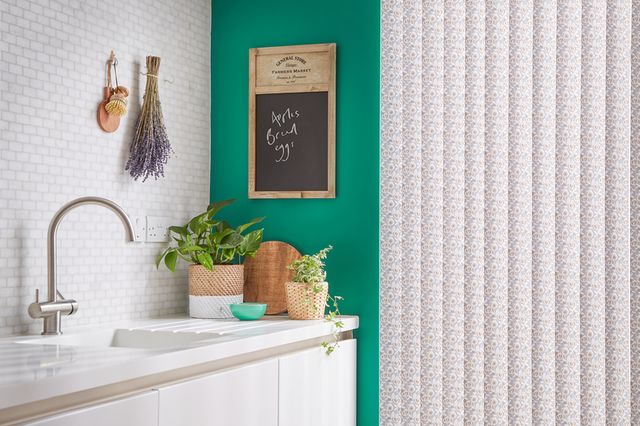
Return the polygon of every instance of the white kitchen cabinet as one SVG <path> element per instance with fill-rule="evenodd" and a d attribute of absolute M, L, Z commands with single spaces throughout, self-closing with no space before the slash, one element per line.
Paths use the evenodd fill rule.
<path fill-rule="evenodd" d="M 115 425 L 122 426 L 158 426 L 158 394 L 155 390 L 144 393 L 113 401 L 93 405 L 44 418 L 27 424 L 34 426 L 111 426 Z"/>
<path fill-rule="evenodd" d="M 192 378 L 132 396 L 53 415 L 28 424 L 35 426 L 113 426 L 255 426 L 356 426 L 356 340 L 345 340 L 329 357 L 320 346 L 231 368 Z"/>
<path fill-rule="evenodd" d="M 279 426 L 355 426 L 356 419 L 356 339 L 341 341 L 339 346 L 329 357 L 325 354 L 324 349 L 319 347 L 281 356 L 279 360 Z"/>
<path fill-rule="evenodd" d="M 168 386 L 159 388 L 159 410 L 160 426 L 278 426 L 278 359 L 269 360 L 249 364 Z"/>

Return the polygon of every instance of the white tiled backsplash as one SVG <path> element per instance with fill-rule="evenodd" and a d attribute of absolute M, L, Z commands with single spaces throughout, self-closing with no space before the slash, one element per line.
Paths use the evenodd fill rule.
<path fill-rule="evenodd" d="M 32 320 L 25 313 L 37 287 L 46 296 L 46 231 L 52 215 L 63 204 L 79 196 L 96 195 L 114 200 L 132 216 L 169 216 L 181 222 L 206 206 L 209 196 L 210 132 L 210 0 L 137 0 L 133 1 L 63 0 L 1 0 L 0 85 L 0 336 L 40 330 L 42 320 Z M 186 274 L 183 268 L 175 274 L 155 268 L 154 259 L 164 244 L 124 243 L 124 229 L 114 214 L 98 206 L 83 206 L 71 212 L 59 228 L 58 281 L 61 294 L 79 301 L 79 313 L 63 318 L 63 326 L 185 312 L 187 300 Z M 124 169 L 145 85 L 145 56 L 161 56 L 159 89 L 168 135 L 175 151 L 167 166 L 165 179 L 133 182 Z M 129 111 L 115 134 L 102 133 L 96 122 L 96 111 L 104 83 L 104 64 L 112 48 L 117 53 L 119 83 L 130 88 Z"/>

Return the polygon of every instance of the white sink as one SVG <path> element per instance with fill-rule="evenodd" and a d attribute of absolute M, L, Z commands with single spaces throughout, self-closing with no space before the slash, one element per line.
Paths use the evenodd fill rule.
<path fill-rule="evenodd" d="M 203 343 L 221 336 L 219 334 L 207 333 L 195 333 L 126 329 L 107 329 L 73 334 L 54 336 L 46 336 L 30 339 L 20 340 L 16 343 L 44 345 L 62 345 L 92 347 L 109 347 L 151 349 L 164 349 L 185 347 L 197 343 Z"/>

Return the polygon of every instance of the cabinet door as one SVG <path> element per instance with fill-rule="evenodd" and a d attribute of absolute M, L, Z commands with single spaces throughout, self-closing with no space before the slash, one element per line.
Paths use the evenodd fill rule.
<path fill-rule="evenodd" d="M 45 418 L 28 424 L 35 426 L 111 426 L 115 425 L 124 426 L 158 426 L 158 395 L 156 391 L 152 391 L 141 394 L 105 403 L 90 406 Z"/>
<path fill-rule="evenodd" d="M 356 422 L 356 339 L 341 341 L 339 346 L 329 357 L 321 347 L 298 352 L 279 358 L 279 426 L 354 426 Z"/>
<path fill-rule="evenodd" d="M 278 406 L 278 359 L 273 359 L 250 364 L 165 387 L 159 388 L 159 412 L 160 426 L 256 426 L 277 426 Z"/>

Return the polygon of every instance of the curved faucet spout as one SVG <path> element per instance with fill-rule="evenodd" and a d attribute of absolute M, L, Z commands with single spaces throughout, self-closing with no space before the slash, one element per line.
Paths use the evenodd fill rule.
<path fill-rule="evenodd" d="M 127 241 L 134 241 L 135 231 L 131 220 L 121 207 L 112 201 L 105 198 L 90 196 L 78 198 L 69 202 L 59 209 L 53 217 L 48 229 L 47 244 L 48 286 L 47 298 L 46 302 L 55 305 L 59 298 L 64 300 L 57 289 L 56 276 L 56 238 L 59 225 L 68 212 L 82 205 L 90 204 L 103 206 L 114 212 L 120 219 L 125 229 Z M 62 312 L 60 310 L 52 314 L 44 316 L 44 330 L 43 334 L 60 334 L 60 316 Z M 72 310 L 69 314 L 76 311 Z"/>

